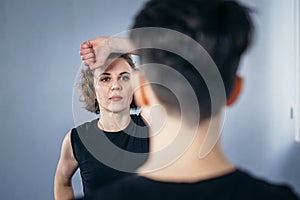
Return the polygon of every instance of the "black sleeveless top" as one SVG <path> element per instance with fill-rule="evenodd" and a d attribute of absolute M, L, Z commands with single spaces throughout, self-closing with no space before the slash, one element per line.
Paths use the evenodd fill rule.
<path fill-rule="evenodd" d="M 135 115 L 131 115 L 131 121 L 127 128 L 118 132 L 107 132 L 98 128 L 97 123 L 99 119 L 96 119 L 90 122 L 85 123 L 71 130 L 71 142 L 74 156 L 79 165 L 83 186 L 85 196 L 88 197 L 104 185 L 110 183 L 123 177 L 131 174 L 146 161 L 148 157 L 149 147 L 148 129 L 140 116 Z"/>
<path fill-rule="evenodd" d="M 133 176 L 127 177 L 119 181 L 102 188 L 95 196 L 89 199 L 129 200 L 175 200 L 179 199 L 190 200 L 299 200 L 295 192 L 293 192 L 291 188 L 286 185 L 277 185 L 270 183 L 265 180 L 256 178 L 247 172 L 239 169 L 238 170 L 216 177 L 191 183 L 159 181 L 140 176 Z"/>

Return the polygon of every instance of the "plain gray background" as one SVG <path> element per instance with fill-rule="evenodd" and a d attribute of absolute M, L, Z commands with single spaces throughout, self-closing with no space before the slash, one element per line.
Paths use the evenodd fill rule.
<path fill-rule="evenodd" d="M 1 185 L 0 189 L 1 199 L 53 199 L 53 180 L 63 137 L 74 125 L 72 109 L 72 94 L 74 81 L 81 62 L 78 52 L 80 43 L 99 35 L 113 35 L 126 30 L 130 27 L 133 17 L 146 0 L 5 0 L 0 0 L 0 49 L 1 63 L 0 86 L 0 125 L 1 129 L 0 140 L 0 155 L 1 159 L 0 170 Z M 239 74 L 245 77 L 244 90 L 237 104 L 227 110 L 222 140 L 225 152 L 234 163 L 258 176 L 280 183 L 289 183 L 300 194 L 300 146 L 294 141 L 295 131 L 295 120 L 290 115 L 290 111 L 295 103 L 295 57 L 300 55 L 295 55 L 295 27 L 294 20 L 295 8 L 294 4 L 296 0 L 282 0 L 278 1 L 266 0 L 243 0 L 243 2 L 255 8 L 253 15 L 257 29 L 254 44 L 242 62 L 243 67 Z M 75 194 L 82 194 L 80 179 L 77 172 L 74 179 Z"/>

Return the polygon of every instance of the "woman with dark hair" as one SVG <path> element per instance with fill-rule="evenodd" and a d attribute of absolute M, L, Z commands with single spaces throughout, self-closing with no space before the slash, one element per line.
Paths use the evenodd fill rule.
<path fill-rule="evenodd" d="M 141 116 L 139 115 L 130 115 L 130 108 L 136 108 L 133 98 L 133 89 L 132 75 L 136 67 L 129 55 L 124 55 L 112 54 L 107 60 L 103 67 L 92 70 L 88 68 L 81 71 L 81 80 L 79 87 L 81 94 L 81 99 L 85 104 L 85 109 L 96 114 L 100 114 L 100 118 L 83 124 L 73 129 L 67 133 L 62 144 L 61 155 L 58 164 L 55 177 L 54 191 L 55 199 L 74 199 L 74 194 L 71 182 L 72 176 L 79 167 L 84 191 L 84 194 L 87 198 L 105 184 L 110 183 L 135 171 L 147 158 L 147 152 L 149 151 L 148 134 L 148 130 Z M 122 153 L 117 155 L 110 149 L 105 147 L 107 140 L 125 152 L 142 153 L 146 153 L 134 160 L 122 160 Z M 124 163 L 130 166 L 126 168 L 122 167 Z M 98 155 L 105 153 L 105 158 Z M 96 150 L 99 146 L 102 150 Z"/>

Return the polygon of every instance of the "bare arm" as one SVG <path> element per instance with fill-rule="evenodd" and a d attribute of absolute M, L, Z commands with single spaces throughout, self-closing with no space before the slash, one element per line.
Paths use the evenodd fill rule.
<path fill-rule="evenodd" d="M 74 199 L 74 194 L 72 186 L 72 177 L 74 173 L 77 169 L 78 167 L 78 163 L 74 157 L 72 148 L 70 136 L 71 136 L 71 132 L 68 132 L 65 137 L 63 141 L 62 146 L 60 158 L 57 166 L 54 183 L 54 196 L 55 200 L 69 200 Z"/>
<path fill-rule="evenodd" d="M 111 53 L 126 53 L 137 54 L 137 50 L 136 52 L 134 46 L 132 43 L 129 38 L 114 37 L 100 36 L 85 42 L 80 45 L 80 53 L 83 64 L 87 66 L 91 69 L 95 69 L 100 67 L 104 65 L 107 58 Z"/>

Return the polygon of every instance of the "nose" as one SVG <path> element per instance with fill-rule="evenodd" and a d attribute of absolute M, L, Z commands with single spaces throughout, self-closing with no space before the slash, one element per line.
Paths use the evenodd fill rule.
<path fill-rule="evenodd" d="M 111 89 L 114 90 L 121 90 L 122 88 L 121 84 L 120 84 L 119 80 L 114 80 L 112 83 Z"/>

